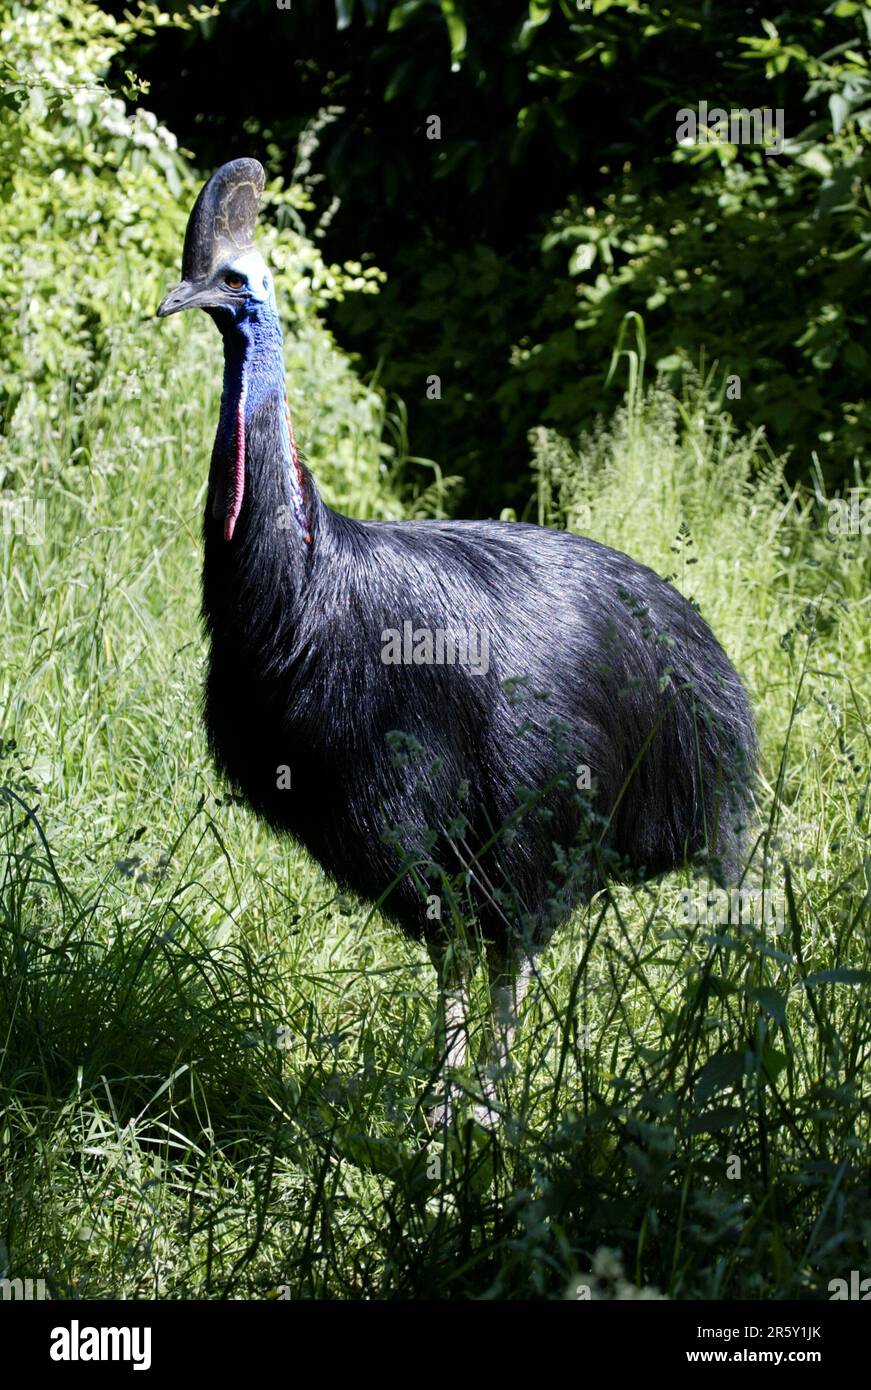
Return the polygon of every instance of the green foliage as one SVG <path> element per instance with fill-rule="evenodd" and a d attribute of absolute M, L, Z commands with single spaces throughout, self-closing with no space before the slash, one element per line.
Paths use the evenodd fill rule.
<path fill-rule="evenodd" d="M 7 337 L 0 360 L 0 388 L 12 402 L 28 385 L 37 389 L 51 409 L 57 410 L 69 391 L 84 393 L 95 385 L 114 330 L 152 310 L 165 270 L 176 261 L 185 218 L 178 199 L 188 178 L 173 136 L 147 111 L 128 109 L 122 98 L 108 90 L 102 80 L 111 60 L 136 30 L 133 22 L 113 23 L 96 6 L 73 0 L 51 0 L 35 8 L 14 0 L 3 4 L 2 110 L 0 131 L 3 207 L 0 243 L 0 314 L 16 330 Z"/>
<path fill-rule="evenodd" d="M 673 377 L 700 357 L 741 378 L 741 395 L 730 402 L 739 424 L 764 424 L 776 448 L 796 450 L 795 469 L 807 475 L 815 449 L 826 477 L 840 479 L 870 442 L 866 411 L 869 235 L 869 4 L 796 0 L 768 19 L 754 7 L 645 0 L 500 0 L 498 6 L 434 0 L 344 0 L 335 8 L 301 0 L 277 23 L 271 0 L 231 0 L 208 32 L 182 48 L 188 82 L 181 100 L 172 87 L 179 46 L 140 50 L 160 104 L 207 163 L 216 163 L 235 136 L 238 99 L 229 58 L 244 43 L 258 50 L 258 102 L 245 130 L 290 171 L 301 134 L 318 237 L 331 256 L 371 252 L 390 277 L 383 295 L 346 301 L 332 316 L 339 332 L 407 403 L 413 446 L 465 480 L 468 506 L 492 513 L 505 501 L 524 507 L 527 430 L 541 422 L 570 434 L 616 406 L 619 396 L 603 387 L 603 367 L 626 312 L 645 315 L 652 359 Z M 676 113 L 704 102 L 729 109 L 783 109 L 787 143 L 777 156 L 748 144 L 679 148 Z M 437 405 L 425 397 L 426 380 L 440 374 L 443 394 Z M 441 139 L 427 138 L 430 116 L 441 119 Z"/>
<path fill-rule="evenodd" d="M 87 0 L 47 0 L 36 9 L 18 0 L 0 0 L 3 34 L 0 166 L 4 183 L 0 219 L 0 311 L 6 327 L 0 355 L 0 490 L 30 489 L 47 474 L 62 472 L 70 482 L 82 468 L 119 468 L 92 427 L 107 396 L 128 400 L 151 396 L 157 413 L 161 378 L 171 370 L 180 339 L 174 331 L 158 333 L 153 310 L 178 273 L 184 228 L 198 182 L 172 135 L 147 109 L 132 105 L 107 83 L 110 66 L 134 39 L 170 26 L 176 29 L 194 22 L 187 6 L 174 17 L 147 6 L 118 22 Z M 324 481 L 327 494 L 347 469 L 355 475 L 355 501 L 363 513 L 397 510 L 383 471 L 397 451 L 380 440 L 385 426 L 383 397 L 360 387 L 346 356 L 337 352 L 319 317 L 326 303 L 353 293 L 377 291 L 380 273 L 372 267 L 330 265 L 289 220 L 303 194 L 273 179 L 265 200 L 281 226 L 264 226 L 262 241 L 276 271 L 278 295 L 290 330 L 291 403 L 306 391 L 299 419 L 312 458 L 325 454 Z M 183 351 L 189 372 L 219 383 L 221 361 L 211 337 L 201 332 Z M 123 89 L 128 97 L 140 96 L 142 84 L 128 74 Z M 51 428 L 63 418 L 64 433 Z M 30 447 L 19 449 L 22 434 Z"/>
<path fill-rule="evenodd" d="M 726 141 L 699 147 L 675 147 L 668 158 L 676 174 L 670 180 L 633 162 L 598 207 L 586 209 L 579 199 L 557 219 L 542 248 L 566 256 L 575 291 L 572 302 L 555 294 L 541 335 L 522 363 L 556 384 L 545 413 L 564 426 L 596 409 L 599 381 L 587 377 L 572 390 L 559 385 L 564 374 L 565 330 L 571 326 L 584 335 L 587 352 L 604 357 L 628 308 L 644 313 L 656 365 L 671 374 L 697 361 L 700 348 L 742 382 L 738 418 L 766 424 L 774 440 L 798 445 L 805 468 L 816 446 L 831 477 L 868 449 L 871 433 L 864 405 L 871 362 L 866 344 L 868 324 L 867 268 L 871 257 L 871 150 L 871 79 L 863 39 L 871 21 L 871 7 L 841 3 L 832 10 L 843 22 L 844 42 L 820 57 L 787 37 L 797 24 L 789 14 L 782 18 L 783 31 L 764 20 L 765 39 L 738 36 L 737 61 L 743 65 L 740 106 L 777 104 L 777 77 L 789 73 L 794 86 L 785 110 L 787 139 L 779 156 Z M 821 15 L 808 40 L 818 48 L 827 27 Z M 730 105 L 715 93 L 709 105 Z"/>

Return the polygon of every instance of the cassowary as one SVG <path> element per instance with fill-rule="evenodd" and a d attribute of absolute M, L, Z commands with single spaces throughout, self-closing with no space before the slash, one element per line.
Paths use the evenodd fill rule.
<path fill-rule="evenodd" d="M 450 1076 L 466 1049 L 466 983 L 476 953 L 463 947 L 463 924 L 472 924 L 469 941 L 486 946 L 498 1051 L 505 1055 L 523 981 L 552 928 L 610 878 L 643 878 L 702 861 L 719 881 L 734 881 L 740 865 L 756 752 L 752 715 L 739 677 L 695 608 L 651 570 L 590 539 L 523 524 L 471 521 L 360 522 L 326 507 L 296 447 L 286 398 L 281 330 L 272 275 L 252 241 L 265 174 L 257 161 L 240 158 L 222 166 L 201 190 L 186 228 L 181 283 L 163 299 L 159 316 L 198 306 L 210 315 L 224 339 L 223 389 L 205 510 L 202 609 L 210 647 L 203 709 L 210 747 L 218 767 L 259 817 L 302 843 L 331 877 L 426 942 L 440 976 L 442 1056 Z"/>

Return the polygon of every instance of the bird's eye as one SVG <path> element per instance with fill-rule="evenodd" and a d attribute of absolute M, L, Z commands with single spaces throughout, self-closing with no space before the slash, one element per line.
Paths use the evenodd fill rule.
<path fill-rule="evenodd" d="M 229 274 L 225 276 L 225 283 L 231 290 L 239 290 L 243 288 L 246 282 L 243 277 L 233 274 Z"/>

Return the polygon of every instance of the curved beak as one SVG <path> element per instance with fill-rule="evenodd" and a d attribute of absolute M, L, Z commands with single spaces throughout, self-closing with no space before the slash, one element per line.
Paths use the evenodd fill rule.
<path fill-rule="evenodd" d="M 166 295 L 156 311 L 159 318 L 184 310 L 194 308 L 222 307 L 226 302 L 219 288 L 212 285 L 195 285 L 184 279 Z"/>

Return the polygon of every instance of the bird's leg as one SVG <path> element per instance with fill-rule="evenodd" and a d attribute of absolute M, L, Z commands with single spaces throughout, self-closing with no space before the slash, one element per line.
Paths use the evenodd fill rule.
<path fill-rule="evenodd" d="M 500 1118 L 496 1106 L 498 1081 L 510 1072 L 511 1050 L 518 1023 L 519 1010 L 533 974 L 533 961 L 527 951 L 518 945 L 500 947 L 488 942 L 487 950 L 491 1022 L 488 1058 L 484 1085 L 485 1105 L 475 1107 L 475 1118 L 486 1127 L 492 1127 Z"/>
<path fill-rule="evenodd" d="M 427 1115 L 433 1128 L 450 1124 L 453 1111 L 453 1090 L 451 1073 L 465 1065 L 468 1048 L 468 1000 L 470 968 L 466 954 L 454 946 L 439 942 L 428 943 L 429 953 L 437 975 L 439 993 L 437 1043 L 442 1072 L 442 1099 Z"/>
<path fill-rule="evenodd" d="M 499 1076 L 509 1073 L 511 1049 L 518 1024 L 518 1014 L 532 977 L 533 968 L 531 960 L 524 956 L 516 957 L 506 965 L 503 956 L 500 970 L 490 975 L 490 1005 L 493 1025 L 491 1063 Z"/>
<path fill-rule="evenodd" d="M 462 1068 L 465 1064 L 468 1048 L 468 991 L 467 982 L 463 982 L 454 989 L 447 991 L 444 996 L 443 1005 L 445 1049 L 445 1070 L 449 1071 Z"/>

